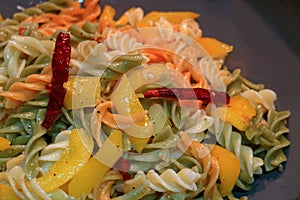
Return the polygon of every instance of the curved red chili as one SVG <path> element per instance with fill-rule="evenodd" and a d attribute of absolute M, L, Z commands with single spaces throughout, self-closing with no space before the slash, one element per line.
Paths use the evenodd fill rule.
<path fill-rule="evenodd" d="M 52 77 L 49 96 L 49 100 L 48 104 L 45 118 L 43 122 L 42 121 L 42 126 L 48 129 L 53 125 L 63 106 L 64 97 L 66 92 L 65 88 L 63 86 L 64 83 L 68 81 L 69 75 L 69 65 L 71 53 L 71 49 L 70 38 L 69 34 L 61 32 L 57 35 L 54 52 L 52 60 Z"/>
<path fill-rule="evenodd" d="M 207 103 L 212 102 L 219 105 L 220 104 L 228 104 L 230 99 L 229 95 L 226 93 L 212 90 L 208 90 L 201 88 L 158 88 L 156 89 L 152 89 L 147 91 L 143 93 L 144 97 L 147 98 L 159 97 L 176 99 L 185 100 L 200 100 L 204 102 L 202 103 Z"/>

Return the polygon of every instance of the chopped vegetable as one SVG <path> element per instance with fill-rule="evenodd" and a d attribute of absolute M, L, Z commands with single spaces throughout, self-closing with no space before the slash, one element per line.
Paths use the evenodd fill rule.
<path fill-rule="evenodd" d="M 19 200 L 21 199 L 14 191 L 10 186 L 4 184 L 0 184 L 0 200 Z"/>
<path fill-rule="evenodd" d="M 240 113 L 241 113 L 249 117 L 250 118 L 256 115 L 256 111 L 255 109 L 249 101 L 245 97 L 238 95 L 232 97 L 228 106 L 229 107 L 234 108 L 240 111 Z"/>
<path fill-rule="evenodd" d="M 78 174 L 76 174 L 69 184 L 68 190 L 70 195 L 77 197 L 79 197 L 83 194 L 89 194 L 98 181 L 101 180 L 107 171 L 112 168 L 115 164 L 121 157 L 123 153 L 122 148 L 123 150 L 122 137 L 122 132 L 118 130 L 114 130 L 96 154 L 95 156 L 91 158 Z"/>
<path fill-rule="evenodd" d="M 88 161 L 90 157 L 91 153 L 93 149 L 93 143 L 91 139 L 83 129 L 73 129 L 71 133 L 68 147 L 64 150 L 59 160 L 52 165 L 47 173 L 37 179 L 38 184 L 47 192 L 50 192 L 54 190 L 63 185 L 73 178 L 83 167 Z"/>
<path fill-rule="evenodd" d="M 224 57 L 233 50 L 233 46 L 229 45 L 218 40 L 214 38 L 205 37 L 201 37 L 198 39 L 198 43 L 207 51 L 209 55 L 215 58 L 222 57 Z"/>
<path fill-rule="evenodd" d="M 227 106 L 228 107 L 221 107 L 217 108 L 217 112 L 220 118 L 229 123 L 233 125 L 233 126 L 241 131 L 245 131 L 248 126 L 250 125 L 250 121 L 252 117 L 256 115 L 256 111 L 255 109 L 247 99 L 241 96 L 235 96 L 231 97 L 230 102 Z"/>
<path fill-rule="evenodd" d="M 219 177 L 221 182 L 220 187 L 220 192 L 222 196 L 223 197 L 224 197 L 230 194 L 238 178 L 240 171 L 240 164 L 239 160 L 233 153 L 222 147 L 218 145 L 208 145 L 211 149 L 210 154 L 217 159 L 219 165 L 220 171 Z"/>
<path fill-rule="evenodd" d="M 228 104 L 229 102 L 229 95 L 223 92 L 211 91 L 201 88 L 159 88 L 157 89 L 152 89 L 145 92 L 143 94 L 145 98 L 160 97 L 177 99 L 186 100 L 193 100 L 197 99 L 202 101 L 206 103 L 212 102 L 216 104 Z"/>
<path fill-rule="evenodd" d="M 153 12 L 148 13 L 142 20 L 142 21 L 137 22 L 136 25 L 138 28 L 149 27 L 153 26 L 155 22 L 158 22 L 162 16 L 164 18 L 172 24 L 180 24 L 183 20 L 190 19 L 195 19 L 199 17 L 199 14 L 194 12 L 184 11 L 165 12 L 151 11 Z"/>
<path fill-rule="evenodd" d="M 64 85 L 66 90 L 66 94 L 64 100 L 64 107 L 69 110 L 72 109 L 77 109 L 87 107 L 94 107 L 99 100 L 100 98 L 100 88 L 101 90 L 100 81 L 100 77 L 79 77 L 75 76 L 77 77 L 70 77 L 67 83 Z"/>
<path fill-rule="evenodd" d="M 63 86 L 64 83 L 67 82 L 69 75 L 69 65 L 71 53 L 70 35 L 66 33 L 60 32 L 57 37 L 56 40 L 55 48 L 52 60 L 52 73 L 51 88 L 49 96 L 49 102 L 47 108 L 46 116 L 42 124 L 42 126 L 48 129 L 52 126 L 61 110 L 63 106 L 64 98 L 66 90 Z"/>
<path fill-rule="evenodd" d="M 10 144 L 11 142 L 5 138 L 4 137 L 0 137 L 0 151 L 2 151 L 6 150 L 10 148 Z"/>
<path fill-rule="evenodd" d="M 132 88 L 130 83 L 126 75 L 123 75 L 111 98 L 116 110 L 119 114 L 128 116 L 144 111 L 144 109 L 137 96 Z M 141 122 L 136 123 L 123 130 L 128 134 L 130 138 L 131 143 L 135 146 L 135 149 L 139 152 L 141 152 L 154 132 L 154 131 L 149 118 L 146 114 L 145 120 Z"/>
<path fill-rule="evenodd" d="M 115 9 L 111 6 L 109 5 L 105 5 L 103 9 L 102 13 L 99 19 L 99 25 L 100 31 L 103 31 L 105 28 L 110 27 L 114 27 L 115 25 L 114 16 L 115 18 L 116 13 Z"/>

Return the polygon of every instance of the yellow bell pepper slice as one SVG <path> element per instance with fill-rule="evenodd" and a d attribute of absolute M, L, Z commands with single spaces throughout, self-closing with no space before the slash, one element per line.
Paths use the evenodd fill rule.
<path fill-rule="evenodd" d="M 209 145 L 210 150 L 210 154 L 217 159 L 219 165 L 220 171 L 219 175 L 220 183 L 220 192 L 222 196 L 223 197 L 224 197 L 231 193 L 232 190 L 238 178 L 240 171 L 240 164 L 239 160 L 233 153 L 226 149 L 218 145 Z"/>
<path fill-rule="evenodd" d="M 184 11 L 165 12 L 151 11 L 153 12 L 148 13 L 142 20 L 136 23 L 136 26 L 139 28 L 147 27 L 151 27 L 153 22 L 158 22 L 161 17 L 163 17 L 172 24 L 180 24 L 183 20 L 188 19 L 195 19 L 199 17 L 199 14 L 194 12 Z"/>
<path fill-rule="evenodd" d="M 0 137 L 0 151 L 2 151 L 6 150 L 10 148 L 10 141 L 3 137 Z"/>
<path fill-rule="evenodd" d="M 256 111 L 255 109 L 249 101 L 249 100 L 242 96 L 238 95 L 231 97 L 228 105 L 229 107 L 237 109 L 241 113 L 245 115 L 250 118 L 251 118 L 256 115 Z"/>
<path fill-rule="evenodd" d="M 71 133 L 68 147 L 63 151 L 61 156 L 59 160 L 52 165 L 47 173 L 37 179 L 37 183 L 47 192 L 50 192 L 58 188 L 66 183 L 72 179 L 83 167 L 88 161 L 90 157 L 91 153 L 93 149 L 93 142 L 92 140 L 83 129 L 73 129 Z"/>
<path fill-rule="evenodd" d="M 3 20 L 3 18 L 1 14 L 0 15 L 0 22 L 4 21 Z"/>
<path fill-rule="evenodd" d="M 64 107 L 69 110 L 72 109 L 77 109 L 87 107 L 94 107 L 100 100 L 100 89 L 101 91 L 100 77 L 81 77 L 77 76 L 75 77 L 70 77 L 68 81 L 64 84 L 64 88 L 66 89 L 66 92 L 64 100 Z"/>
<path fill-rule="evenodd" d="M 135 7 L 132 7 L 125 12 L 124 13 L 115 23 L 115 26 L 123 26 L 129 23 L 128 16 L 128 15 L 126 14 L 131 13 L 135 10 Z"/>
<path fill-rule="evenodd" d="M 217 112 L 218 116 L 226 122 L 230 123 L 230 124 L 236 128 L 241 131 L 245 131 L 247 127 L 248 127 L 250 123 L 250 119 L 247 116 L 243 115 L 236 109 L 228 107 L 228 108 L 223 107 L 219 107 L 217 110 Z"/>
<path fill-rule="evenodd" d="M 94 157 L 92 157 L 79 173 L 75 175 L 75 176 L 70 182 L 68 188 L 69 194 L 76 197 L 80 197 L 83 194 L 89 194 L 98 181 L 102 179 L 106 172 L 113 167 L 116 162 L 120 159 L 123 153 L 122 132 L 118 130 L 114 130 L 99 150 Z"/>
<path fill-rule="evenodd" d="M 113 27 L 115 26 L 115 22 L 114 18 L 116 14 L 116 10 L 111 6 L 109 5 L 105 5 L 103 9 L 102 13 L 99 19 L 99 27 L 101 32 L 107 27 Z"/>
<path fill-rule="evenodd" d="M 214 38 L 206 37 L 201 37 L 197 40 L 200 45 L 206 50 L 209 55 L 215 58 L 222 57 L 224 57 L 233 50 L 233 46 L 222 42 Z"/>
<path fill-rule="evenodd" d="M 0 184 L 0 200 L 21 200 L 21 199 L 13 190 L 10 186 L 4 184 Z"/>
<path fill-rule="evenodd" d="M 252 117 L 256 115 L 256 111 L 255 109 L 247 99 L 241 96 L 233 96 L 235 97 L 231 97 L 230 102 L 227 106 L 228 107 L 221 107 L 217 108 L 217 112 L 218 116 L 226 122 L 230 123 L 231 124 L 236 128 L 241 131 L 245 131 L 248 126 L 250 125 L 250 121 Z"/>
<path fill-rule="evenodd" d="M 115 106 L 116 110 L 119 114 L 128 116 L 144 111 L 143 107 L 135 93 L 126 75 L 123 75 L 111 98 L 114 106 Z M 154 132 L 154 130 L 149 117 L 146 114 L 144 121 L 131 125 L 123 130 L 123 131 L 129 135 L 131 142 L 137 151 L 141 152 Z"/>

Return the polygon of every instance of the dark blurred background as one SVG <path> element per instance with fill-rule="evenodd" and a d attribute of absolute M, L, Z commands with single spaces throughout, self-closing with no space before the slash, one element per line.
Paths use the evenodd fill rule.
<path fill-rule="evenodd" d="M 246 2 L 258 13 L 262 16 L 271 27 L 274 31 L 278 32 L 285 42 L 287 42 L 290 47 L 300 56 L 300 0 L 248 0 L 244 2 Z"/>

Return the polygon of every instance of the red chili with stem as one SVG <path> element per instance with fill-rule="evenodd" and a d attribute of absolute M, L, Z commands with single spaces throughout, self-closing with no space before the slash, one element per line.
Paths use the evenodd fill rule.
<path fill-rule="evenodd" d="M 50 88 L 49 99 L 45 118 L 43 122 L 42 121 L 42 126 L 48 129 L 53 125 L 63 106 L 63 103 L 66 91 L 62 84 L 68 81 L 69 75 L 69 65 L 71 53 L 71 49 L 70 38 L 69 34 L 67 33 L 60 32 L 57 37 L 56 40 L 54 52 L 52 60 L 52 76 Z"/>
<path fill-rule="evenodd" d="M 159 88 L 155 89 L 152 89 L 145 92 L 143 94 L 145 98 L 153 98 L 157 97 L 168 98 L 184 100 L 200 100 L 204 102 L 202 103 L 207 103 L 211 102 L 216 104 L 219 105 L 228 104 L 230 99 L 229 95 L 227 94 L 228 93 L 211 90 L 204 89 L 202 88 Z"/>

